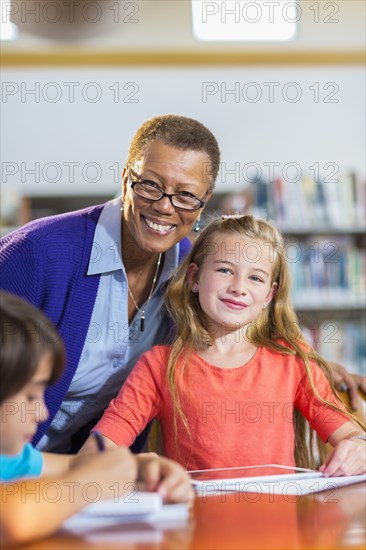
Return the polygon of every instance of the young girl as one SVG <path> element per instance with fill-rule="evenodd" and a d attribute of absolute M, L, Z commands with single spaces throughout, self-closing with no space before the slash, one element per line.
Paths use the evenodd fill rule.
<path fill-rule="evenodd" d="M 0 400 L 0 474 L 1 488 L 2 515 L 1 520 L 1 534 L 8 540 L 19 542 L 46 535 L 57 529 L 66 518 L 96 499 L 115 498 L 131 493 L 134 481 L 139 477 L 144 480 L 147 490 L 158 490 L 166 500 L 187 501 L 192 495 L 189 479 L 182 468 L 166 459 L 161 459 L 152 453 L 135 457 L 125 447 L 85 457 L 79 457 L 42 453 L 31 446 L 30 442 L 37 428 L 38 423 L 46 420 L 48 413 L 44 403 L 44 390 L 58 379 L 63 368 L 64 354 L 62 342 L 51 322 L 36 308 L 14 296 L 0 291 L 0 375 L 1 379 Z M 22 478 L 36 478 L 41 476 L 40 480 L 13 481 Z"/>
<path fill-rule="evenodd" d="M 108 437 L 108 445 L 129 445 L 152 418 L 160 420 L 165 455 L 178 461 L 189 470 L 275 463 L 289 465 L 314 466 L 305 422 L 305 418 L 324 442 L 330 442 L 335 449 L 319 468 L 326 475 L 349 475 L 365 472 L 366 435 L 336 397 L 328 380 L 328 366 L 304 339 L 289 300 L 290 282 L 282 237 L 270 223 L 247 216 L 221 218 L 209 224 L 197 239 L 188 257 L 178 270 L 167 292 L 167 305 L 177 327 L 177 337 L 172 347 L 157 346 L 143 356 L 95 428 Z"/>

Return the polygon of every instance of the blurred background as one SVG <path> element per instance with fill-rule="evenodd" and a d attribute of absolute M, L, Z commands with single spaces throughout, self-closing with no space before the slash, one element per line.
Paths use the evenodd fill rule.
<path fill-rule="evenodd" d="M 320 1 L 300 0 L 237 1 L 161 0 L 126 1 L 122 0 L 1 0 L 1 171 L 1 231 L 2 235 L 34 218 L 100 203 L 120 193 L 120 176 L 132 136 L 143 121 L 157 114 L 176 113 L 196 118 L 210 128 L 219 140 L 222 158 L 216 193 L 205 218 L 221 213 L 250 211 L 275 221 L 286 235 L 288 256 L 294 279 L 293 300 L 309 337 L 322 354 L 362 374 L 365 368 L 365 116 L 365 3 L 361 0 Z"/>

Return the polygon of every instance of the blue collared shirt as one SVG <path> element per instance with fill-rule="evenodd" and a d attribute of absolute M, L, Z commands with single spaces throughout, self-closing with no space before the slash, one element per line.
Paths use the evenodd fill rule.
<path fill-rule="evenodd" d="M 131 323 L 128 322 L 128 283 L 121 255 L 121 197 L 106 204 L 99 218 L 94 237 L 87 275 L 91 276 L 100 274 L 101 278 L 88 332 L 77 370 L 65 398 L 48 431 L 39 442 L 38 447 L 43 450 L 68 452 L 71 447 L 71 436 L 81 428 L 100 414 L 108 405 L 110 401 L 117 393 L 140 356 L 154 345 L 164 342 L 169 327 L 166 316 L 162 309 L 164 297 L 163 284 L 178 265 L 179 249 L 178 244 L 164 254 L 164 263 L 161 275 L 149 303 L 144 305 L 145 317 L 145 332 L 140 332 L 140 315 L 138 311 Z"/>

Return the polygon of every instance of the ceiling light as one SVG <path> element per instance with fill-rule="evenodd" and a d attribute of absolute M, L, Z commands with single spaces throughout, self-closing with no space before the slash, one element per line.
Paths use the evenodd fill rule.
<path fill-rule="evenodd" d="M 217 1 L 191 0 L 192 10 L 193 32 L 197 40 L 208 41 L 285 41 L 293 39 L 296 32 L 297 24 L 301 17 L 301 8 L 296 0 L 289 0 Z"/>
<path fill-rule="evenodd" d="M 10 0 L 0 0 L 0 35 L 1 41 L 7 41 L 16 40 L 19 36 L 19 31 L 17 25 L 10 21 L 11 13 L 12 8 Z"/>

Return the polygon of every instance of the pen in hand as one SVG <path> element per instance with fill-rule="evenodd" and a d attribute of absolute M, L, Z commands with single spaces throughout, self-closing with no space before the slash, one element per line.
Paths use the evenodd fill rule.
<path fill-rule="evenodd" d="M 98 450 L 100 452 L 104 452 L 105 450 L 105 445 L 103 437 L 99 432 L 95 431 L 93 432 L 92 432 L 97 444 Z"/>

